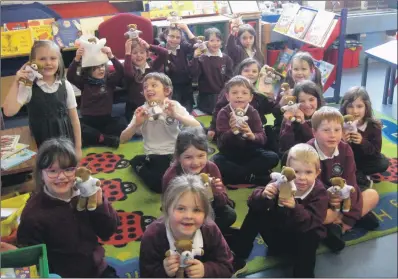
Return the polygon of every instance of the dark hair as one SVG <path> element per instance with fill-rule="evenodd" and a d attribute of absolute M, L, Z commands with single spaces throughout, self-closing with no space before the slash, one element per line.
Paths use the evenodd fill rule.
<path fill-rule="evenodd" d="M 312 81 L 320 87 L 321 91 L 323 91 L 323 89 L 321 73 L 318 67 L 315 66 L 314 60 L 310 53 L 306 52 L 298 52 L 291 58 L 290 63 L 291 66 L 295 60 L 299 60 L 307 62 L 310 68 L 310 69 L 315 71 L 315 75 L 312 77 Z M 292 73 L 292 69 L 289 69 L 287 73 L 285 81 L 289 84 L 292 89 L 295 85 L 295 81 L 293 80 Z"/>
<path fill-rule="evenodd" d="M 255 90 L 254 89 L 254 88 L 250 81 L 245 77 L 241 75 L 239 75 L 232 77 L 225 85 L 225 89 L 227 94 L 229 94 L 230 89 L 234 86 L 238 85 L 243 86 L 249 89 L 251 94 L 253 95 Z"/>
<path fill-rule="evenodd" d="M 202 151 L 208 152 L 209 148 L 209 147 L 206 135 L 204 132 L 202 127 L 198 127 L 187 127 L 185 128 L 178 134 L 175 147 L 174 160 L 177 162 L 182 153 L 184 153 L 190 146 L 194 146 L 197 150 L 198 149 Z"/>
<path fill-rule="evenodd" d="M 238 41 L 237 39 L 237 44 L 241 46 L 243 49 L 242 43 L 241 45 L 240 39 L 241 35 L 245 32 L 247 32 L 253 36 L 254 36 L 254 40 L 253 47 L 257 52 L 258 49 L 256 43 L 257 34 L 256 33 L 255 29 L 249 24 L 242 24 L 244 25 L 240 25 L 239 28 L 237 35 Z"/>
<path fill-rule="evenodd" d="M 54 41 L 48 40 L 38 40 L 33 43 L 30 54 L 30 61 L 35 60 L 36 58 L 36 51 L 38 48 L 45 47 L 51 48 L 55 50 L 57 54 L 58 58 L 58 68 L 56 74 L 57 74 L 59 79 L 61 79 L 65 78 L 65 68 L 63 59 L 62 55 L 58 46 Z"/>
<path fill-rule="evenodd" d="M 166 74 L 158 72 L 151 72 L 146 75 L 143 80 L 143 83 L 147 81 L 147 80 L 151 78 L 157 80 L 161 82 L 163 86 L 170 89 L 170 95 L 167 97 L 171 97 L 172 96 L 173 88 L 172 82 L 171 80 Z"/>
<path fill-rule="evenodd" d="M 93 72 L 98 68 L 103 66 L 104 64 L 105 68 L 105 72 L 104 79 L 106 80 L 109 73 L 109 67 L 107 63 L 102 64 L 97 66 L 86 67 L 82 68 L 81 75 L 86 78 L 88 77 L 92 77 Z"/>
<path fill-rule="evenodd" d="M 181 35 L 181 43 L 186 40 L 185 35 L 185 33 L 180 29 L 176 27 L 167 27 L 163 32 L 159 34 L 158 38 L 160 42 L 163 47 L 166 47 L 167 41 L 167 37 L 171 30 L 172 31 L 179 31 Z"/>
<path fill-rule="evenodd" d="M 313 96 L 316 97 L 317 101 L 317 109 L 318 109 L 325 104 L 322 92 L 320 88 L 313 81 L 307 80 L 302 82 L 301 82 L 296 85 L 295 86 L 293 90 L 293 96 L 295 96 L 298 104 L 299 102 L 299 94 L 302 92 Z"/>
<path fill-rule="evenodd" d="M 36 184 L 36 191 L 41 191 L 44 185 L 41 171 L 51 166 L 54 162 L 59 161 L 59 167 L 64 169 L 71 167 L 76 167 L 78 162 L 73 143 L 68 138 L 62 137 L 60 138 L 52 138 L 42 143 L 38 151 L 35 168 L 33 174 Z"/>
<path fill-rule="evenodd" d="M 235 73 L 235 75 L 241 75 L 244 68 L 245 68 L 253 64 L 256 64 L 258 68 L 259 73 L 261 69 L 261 66 L 259 62 L 256 59 L 252 58 L 246 58 L 240 62 L 236 68 Z"/>
<path fill-rule="evenodd" d="M 204 36 L 206 41 L 208 41 L 211 35 L 213 34 L 218 38 L 221 40 L 223 40 L 222 35 L 219 29 L 218 29 L 214 27 L 210 27 L 212 28 L 207 28 L 204 32 Z"/>
<path fill-rule="evenodd" d="M 365 105 L 365 110 L 364 121 L 368 121 L 368 122 L 373 124 L 376 127 L 381 128 L 381 124 L 379 120 L 375 119 L 373 113 L 371 101 L 369 95 L 364 87 L 357 86 L 353 86 L 355 87 L 352 87 L 346 92 L 342 98 L 341 103 L 340 111 L 342 115 L 346 115 L 347 113 L 347 109 L 348 105 L 352 104 L 356 99 L 361 98 Z"/>

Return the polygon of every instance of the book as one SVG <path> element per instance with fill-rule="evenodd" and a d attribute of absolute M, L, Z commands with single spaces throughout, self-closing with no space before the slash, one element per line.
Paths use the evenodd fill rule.
<path fill-rule="evenodd" d="M 52 23 L 55 21 L 53 17 L 48 19 L 42 19 L 28 20 L 28 24 L 27 22 L 29 28 L 32 29 L 33 37 L 34 40 L 53 40 Z"/>
<path fill-rule="evenodd" d="M 288 33 L 289 36 L 299 39 L 304 39 L 304 37 L 313 20 L 317 13 L 317 12 L 312 10 L 301 8 L 295 17 L 289 28 Z"/>
<path fill-rule="evenodd" d="M 19 152 L 12 155 L 6 159 L 5 160 L 1 160 L 1 169 L 3 170 L 7 170 L 20 164 L 31 159 L 35 154 L 36 156 L 36 152 L 32 151 L 28 149 L 23 149 L 23 150 Z"/>
<path fill-rule="evenodd" d="M 8 22 L 10 23 L 5 23 L 3 24 L 4 30 L 2 31 L 8 31 L 17 30 L 26 29 L 28 28 L 27 23 L 28 22 Z"/>
<path fill-rule="evenodd" d="M 1 151 L 1 160 L 3 160 L 7 158 L 16 153 L 17 153 L 22 150 L 29 147 L 29 145 L 27 144 L 17 143 L 14 149 L 11 150 L 7 150 Z"/>
<path fill-rule="evenodd" d="M 1 268 L 0 270 L 1 278 L 40 278 L 36 265 L 32 265 L 32 266 L 25 267 L 7 268 Z"/>
<path fill-rule="evenodd" d="M 335 14 L 327 11 L 320 10 L 315 17 L 304 38 L 305 41 L 311 44 L 316 46 L 320 46 L 325 39 L 326 36 L 333 22 L 333 20 L 335 16 Z"/>
<path fill-rule="evenodd" d="M 281 73 L 283 77 L 286 77 L 288 66 L 291 59 L 295 53 L 297 51 L 293 50 L 289 49 L 290 48 L 285 47 L 285 49 L 279 53 L 279 55 L 275 64 L 273 67 L 277 72 Z"/>
<path fill-rule="evenodd" d="M 82 34 L 80 19 L 76 18 L 72 18 L 70 19 L 60 19 L 52 23 L 52 29 L 55 43 L 61 48 L 75 47 L 75 42 Z"/>
<path fill-rule="evenodd" d="M 321 73 L 321 77 L 322 85 L 326 85 L 325 84 L 329 78 L 329 77 L 333 70 L 335 66 L 325 61 L 321 60 L 322 61 L 314 60 L 314 62 L 315 66 L 319 69 Z"/>
<path fill-rule="evenodd" d="M 8 31 L 1 32 L 1 57 L 8 56 L 22 55 L 29 54 L 33 45 L 33 38 L 32 31 L 29 27 L 28 29 L 24 29 Z"/>
<path fill-rule="evenodd" d="M 326 44 L 328 43 L 329 39 L 333 32 L 338 22 L 338 20 L 336 19 L 334 19 L 331 24 L 327 33 L 325 36 L 325 37 L 321 45 L 322 48 L 329 47 L 329 44 L 327 47 Z"/>
<path fill-rule="evenodd" d="M 289 28 L 295 17 L 300 8 L 300 5 L 296 4 L 292 4 L 294 5 L 289 5 L 284 8 L 282 13 L 273 30 L 280 33 L 285 34 L 286 34 L 289 29 Z"/>
<path fill-rule="evenodd" d="M 19 140 L 20 136 L 21 135 L 5 135 L 1 136 L 1 152 L 6 151 L 14 150 Z"/>

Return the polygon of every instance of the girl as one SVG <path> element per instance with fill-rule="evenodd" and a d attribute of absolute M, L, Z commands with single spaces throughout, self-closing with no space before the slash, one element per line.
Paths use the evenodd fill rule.
<path fill-rule="evenodd" d="M 89 146 L 98 144 L 117 148 L 119 145 L 119 136 L 126 126 L 125 120 L 118 117 L 112 117 L 112 110 L 114 91 L 116 87 L 120 82 L 123 77 L 123 66 L 113 54 L 109 47 L 104 47 L 101 51 L 106 54 L 114 66 L 114 72 L 110 73 L 106 64 L 99 65 L 94 67 L 84 68 L 81 74 L 77 74 L 77 69 L 84 53 L 84 48 L 80 47 L 76 52 L 75 58 L 70 65 L 67 73 L 67 77 L 69 81 L 82 91 L 80 111 L 81 112 L 82 136 L 83 146 Z"/>
<path fill-rule="evenodd" d="M 199 48 L 195 50 L 194 57 L 190 63 L 191 67 L 190 67 L 192 75 L 198 78 L 198 85 L 199 93 L 197 101 L 197 106 L 201 111 L 211 115 L 214 109 L 218 96 L 224 85 L 232 76 L 233 62 L 229 56 L 221 52 L 222 36 L 220 31 L 216 28 L 207 28 L 204 35 L 207 42 L 207 53 L 202 54 Z"/>
<path fill-rule="evenodd" d="M 247 24 L 239 25 L 239 29 L 231 28 L 231 32 L 228 39 L 226 47 L 228 55 L 230 56 L 234 63 L 234 66 L 236 66 L 246 58 L 252 58 L 258 61 L 260 65 L 260 69 L 264 64 L 264 57 L 261 52 L 256 45 L 256 31 L 251 25 Z"/>
<path fill-rule="evenodd" d="M 79 191 L 74 189 L 75 181 L 75 172 L 78 161 L 72 143 L 66 138 L 54 138 L 44 142 L 38 151 L 34 176 L 36 181 L 37 191 L 28 201 L 21 215 L 21 220 L 17 233 L 17 241 L 19 245 L 28 246 L 39 244 L 45 244 L 47 248 L 50 272 L 55 273 L 64 278 L 91 277 L 113 278 L 117 277 L 114 269 L 105 263 L 105 252 L 103 248 L 98 242 L 98 237 L 107 241 L 116 231 L 119 221 L 116 212 L 104 197 L 101 190 L 97 191 L 97 208 L 93 211 L 77 211 L 77 203 L 80 195 Z"/>
<path fill-rule="evenodd" d="M 282 155 L 293 146 L 299 143 L 305 143 L 313 138 L 311 119 L 313 113 L 321 107 L 323 103 L 322 93 L 320 88 L 312 81 L 307 80 L 298 84 L 294 87 L 293 94 L 300 105 L 300 109 L 298 113 L 305 121 L 301 123 L 297 122 L 291 122 L 285 117 L 282 124 L 280 135 L 280 151 Z"/>
<path fill-rule="evenodd" d="M 177 138 L 175 149 L 175 160 L 165 173 L 163 177 L 163 193 L 167 190 L 170 181 L 176 176 L 184 174 L 196 174 L 205 173 L 214 178 L 210 186 L 211 192 L 209 195 L 209 200 L 211 201 L 215 214 L 215 221 L 219 228 L 223 232 L 233 224 L 236 220 L 236 211 L 232 208 L 233 202 L 229 199 L 224 186 L 221 180 L 221 175 L 217 166 L 212 162 L 208 160 L 208 143 L 202 128 L 190 127 L 181 131 Z"/>
<path fill-rule="evenodd" d="M 177 101 L 186 108 L 188 112 L 192 111 L 194 101 L 193 96 L 192 79 L 189 72 L 188 63 L 188 56 L 192 57 L 193 51 L 193 44 L 196 43 L 195 37 L 190 30 L 187 25 L 183 23 L 179 23 L 176 27 L 170 27 L 162 34 L 162 38 L 160 38 L 168 51 L 168 59 L 165 65 L 165 73 L 171 78 L 173 85 L 173 99 Z M 189 37 L 190 42 L 187 42 L 184 37 L 184 32 Z"/>
<path fill-rule="evenodd" d="M 382 127 L 380 121 L 374 118 L 370 98 L 365 88 L 361 87 L 352 87 L 342 98 L 340 111 L 343 115 L 352 114 L 357 122 L 357 132 L 345 133 L 345 139 L 351 146 L 354 154 L 357 170 L 357 184 L 363 187 L 371 187 L 372 183 L 368 176 L 375 173 L 381 173 L 387 170 L 389 163 L 388 159 L 381 153 L 382 141 Z"/>
<path fill-rule="evenodd" d="M 160 278 L 175 277 L 176 273 L 180 266 L 180 255 L 173 253 L 169 256 L 165 257 L 166 252 L 170 250 L 175 251 L 175 241 L 188 240 L 192 240 L 193 247 L 197 249 L 202 249 L 203 253 L 191 260 L 184 262 L 188 265 L 185 269 L 185 277 L 196 278 L 212 277 L 215 278 L 227 278 L 232 276 L 232 254 L 225 240 L 216 224 L 212 220 L 213 212 L 208 198 L 206 190 L 199 176 L 193 175 L 183 175 L 173 179 L 162 198 L 162 205 L 163 217 L 154 222 L 148 226 L 141 240 L 139 264 L 140 266 L 140 276 L 144 278 L 151 278 L 158 277 Z"/>
<path fill-rule="evenodd" d="M 17 82 L 22 78 L 27 79 L 31 71 L 25 69 L 26 63 L 16 74 L 16 78 L 11 87 L 5 101 L 3 108 L 6 116 L 14 116 L 26 103 L 28 111 L 29 126 L 38 147 L 46 140 L 53 137 L 65 136 L 74 142 L 75 150 L 79 159 L 82 155 L 81 147 L 81 134 L 80 123 L 76 107 L 77 107 L 74 91 L 72 86 L 68 81 L 64 79 L 64 65 L 59 47 L 52 41 L 36 41 L 32 48 L 29 61 L 35 61 L 43 66 L 42 74 L 43 78 L 34 82 L 31 88 Z"/>
<path fill-rule="evenodd" d="M 142 93 L 143 91 L 143 82 L 145 75 L 151 72 L 157 72 L 161 71 L 167 60 L 168 53 L 167 50 L 159 46 L 151 45 L 139 37 L 138 42 L 129 38 L 125 44 L 125 53 L 124 70 L 125 82 L 127 87 L 128 99 L 126 102 L 125 115 L 128 124 L 131 120 L 134 112 L 136 108 L 144 104 L 145 99 Z M 153 61 L 148 63 L 149 51 L 153 52 L 158 55 Z"/>

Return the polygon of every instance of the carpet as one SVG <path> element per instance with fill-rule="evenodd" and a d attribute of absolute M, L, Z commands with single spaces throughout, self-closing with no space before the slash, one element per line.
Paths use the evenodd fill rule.
<path fill-rule="evenodd" d="M 138 263 L 140 240 L 147 226 L 160 216 L 160 195 L 152 193 L 133 172 L 128 162 L 136 155 L 143 153 L 143 143 L 140 137 L 134 137 L 131 141 L 112 151 L 108 148 L 96 147 L 88 148 L 83 151 L 82 165 L 88 164 L 95 177 L 101 179 L 104 192 L 120 217 L 120 223 L 116 234 L 112 236 L 110 240 L 102 243 L 105 249 L 108 263 L 115 268 L 120 277 L 139 278 L 139 267 Z M 397 122 L 380 114 L 375 115 L 383 121 L 383 142 L 382 151 L 390 160 L 390 165 L 387 171 L 374 177 L 374 187 L 379 193 L 381 197 L 379 204 L 373 212 L 380 220 L 381 226 L 375 231 L 369 232 L 362 229 L 355 229 L 345 235 L 346 245 L 352 245 L 388 234 L 397 232 Z M 267 248 L 259 235 L 254 242 L 254 247 L 248 261 L 248 275 L 274 266 L 279 263 L 278 259 L 264 256 Z M 253 189 L 247 188 L 245 184 L 237 187 L 228 187 L 228 196 L 235 201 L 238 218 L 234 226 L 239 228 L 247 211 L 246 201 Z M 197 118 L 204 126 L 208 127 L 210 122 L 210 116 L 201 116 Z M 321 246 L 318 253 L 327 252 L 327 248 Z M 217 152 L 216 145 L 210 144 L 215 149 L 211 151 Z M 269 118 L 269 124 L 273 123 L 273 119 Z"/>

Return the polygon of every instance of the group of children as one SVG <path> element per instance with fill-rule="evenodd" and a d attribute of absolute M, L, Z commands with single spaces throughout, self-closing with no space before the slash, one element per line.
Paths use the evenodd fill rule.
<path fill-rule="evenodd" d="M 336 253 L 344 248 L 343 233 L 357 225 L 372 230 L 379 225 L 371 210 L 378 204 L 378 193 L 372 189 L 368 175 L 384 171 L 388 166 L 388 160 L 381 152 L 381 125 L 373 116 L 368 93 L 361 87 L 353 87 L 344 95 L 340 111 L 324 105 L 319 71 L 309 53 L 297 53 L 292 59 L 286 79 L 292 89 L 271 97 L 259 91 L 257 86 L 264 59 L 255 44 L 256 35 L 251 25 L 240 25 L 238 30 L 232 27 L 226 48 L 228 55 L 221 52 L 222 38 L 219 30 L 212 28 L 206 29 L 207 52 L 193 46 L 198 42 L 185 24 L 179 24 L 163 33 L 164 47 L 151 45 L 143 40 L 127 39 L 124 66 L 114 57 L 109 46 L 102 49 L 115 67 L 111 73 L 106 64 L 82 69 L 79 64 L 85 49 L 79 48 L 65 78 L 61 53 L 54 43 L 47 41 L 35 42 L 30 57 L 43 64 L 42 79 L 35 82 L 31 88 L 18 83 L 19 78 L 28 78 L 30 72 L 23 67 L 19 70 L 4 104 L 4 113 L 8 116 L 16 114 L 25 103 L 28 107 L 30 128 L 39 147 L 35 173 L 38 193 L 30 199 L 22 215 L 18 233 L 18 245 L 47 244 L 50 270 L 64 277 L 116 277 L 116 271 L 104 262 L 104 250 L 96 237 L 106 240 L 116 231 L 118 220 L 116 212 L 99 190 L 97 194 L 98 207 L 92 211 L 76 211 L 79 192 L 74 189 L 75 173 L 83 146 L 101 144 L 114 147 L 127 142 L 136 134 L 142 134 L 145 154 L 136 156 L 129 161 L 133 170 L 152 191 L 162 194 L 162 217 L 148 226 L 141 241 L 140 270 L 142 277 L 173 277 L 182 271 L 189 277 L 229 277 L 243 271 L 255 238 L 259 232 L 272 253 L 292 255 L 294 277 L 314 277 L 316 250 L 321 240 Z M 225 184 L 248 184 L 257 186 L 248 199 L 249 210 L 240 229 L 231 234 L 231 226 L 236 220 L 235 203 L 228 197 Z M 297 192 L 289 199 L 279 199 L 277 186 L 270 175 L 281 159 L 283 164 L 294 169 Z M 341 205 L 341 198 L 327 193 L 331 177 L 341 177 L 356 190 L 351 195 L 351 211 L 341 212 L 330 209 Z M 123 79 L 128 92 L 125 119 L 112 117 L 113 92 Z M 193 105 L 192 82 L 195 78 L 199 82 L 198 108 L 213 116 L 210 128 L 206 131 L 190 113 Z M 280 111 L 285 95 L 294 95 L 300 108 L 296 113 L 305 121 L 295 122 Z M 199 254 L 185 261 L 175 251 L 178 242 L 187 239 Z M 358 123 L 357 131 L 346 132 L 343 128 L 345 114 L 351 114 Z M 82 90 L 80 122 L 73 90 L 70 82 Z M 216 140 L 219 152 L 209 159 L 208 153 L 210 140 Z M 232 116 L 237 109 L 244 112 L 247 120 L 242 123 Z M 274 125 L 267 125 L 266 114 L 274 114 Z M 149 63 L 149 51 L 158 55 Z M 184 41 L 185 33 L 190 41 Z"/>

